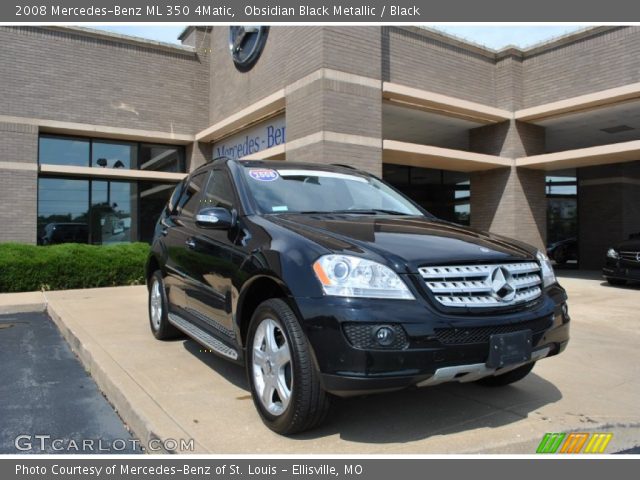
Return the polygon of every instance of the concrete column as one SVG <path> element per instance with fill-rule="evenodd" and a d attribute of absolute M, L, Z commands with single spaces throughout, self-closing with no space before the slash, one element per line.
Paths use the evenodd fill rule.
<path fill-rule="evenodd" d="M 323 29 L 323 47 L 324 67 L 286 87 L 286 160 L 347 164 L 381 176 L 382 170 L 382 101 L 380 71 L 380 29 L 357 28 L 348 30 L 328 28 Z M 347 45 L 335 37 L 351 35 L 364 45 L 366 49 L 343 48 Z"/>
<path fill-rule="evenodd" d="M 546 217 L 547 205 L 545 191 L 545 172 L 517 167 L 511 167 L 471 173 L 471 225 L 477 228 L 508 236 L 531 244 L 541 249 L 546 245 Z M 471 130 L 470 135 L 470 145 L 472 151 L 514 158 L 544 152 L 544 128 L 512 120 Z"/>
<path fill-rule="evenodd" d="M 23 124 L 0 123 L 0 218 L 2 218 L 2 228 L 0 228 L 0 242 L 15 242 L 35 244 L 37 236 L 37 168 L 38 134 L 37 127 Z"/>
<path fill-rule="evenodd" d="M 620 241 L 628 239 L 631 234 L 640 233 L 640 160 L 636 162 L 597 166 L 578 169 L 578 231 L 580 267 L 584 269 L 600 269 L 603 265 L 607 249 Z"/>
<path fill-rule="evenodd" d="M 185 147 L 185 156 L 186 172 L 189 173 L 212 159 L 212 144 L 204 142 L 193 142 Z"/>

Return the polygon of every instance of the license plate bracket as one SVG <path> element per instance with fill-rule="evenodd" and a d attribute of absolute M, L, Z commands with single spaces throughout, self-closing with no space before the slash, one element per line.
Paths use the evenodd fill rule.
<path fill-rule="evenodd" d="M 512 365 L 527 362 L 531 360 L 532 346 L 532 330 L 524 330 L 516 332 L 491 335 L 489 345 L 489 353 L 486 365 L 489 368 L 501 368 Z"/>

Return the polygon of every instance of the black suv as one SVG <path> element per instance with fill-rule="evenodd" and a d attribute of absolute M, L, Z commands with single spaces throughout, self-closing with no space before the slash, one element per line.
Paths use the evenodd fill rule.
<path fill-rule="evenodd" d="M 570 333 L 565 290 L 558 285 L 548 258 L 532 246 L 437 219 L 374 176 L 347 167 L 286 162 L 236 161 L 221 159 L 197 169 L 177 187 L 158 222 L 147 270 L 151 330 L 158 340 L 184 333 L 220 355 L 245 366 L 254 402 L 266 426 L 279 433 L 290 434 L 312 428 L 325 419 L 331 398 L 458 381 L 497 386 L 510 384 L 528 375 L 537 360 L 558 354 L 566 347 Z"/>
<path fill-rule="evenodd" d="M 630 239 L 619 243 L 607 251 L 606 255 L 605 264 L 603 268 L 603 275 L 609 284 L 619 286 L 627 284 L 629 282 L 636 282 L 640 281 L 640 235 L 633 235 Z"/>

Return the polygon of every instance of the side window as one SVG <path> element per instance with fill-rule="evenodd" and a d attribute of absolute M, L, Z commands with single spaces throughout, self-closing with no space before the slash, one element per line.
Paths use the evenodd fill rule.
<path fill-rule="evenodd" d="M 201 172 L 191 177 L 183 191 L 176 207 L 178 214 L 191 217 L 195 215 L 199 209 L 201 196 L 200 193 L 202 190 L 209 172 Z"/>
<path fill-rule="evenodd" d="M 168 202 L 167 207 L 167 213 L 171 215 L 172 214 L 176 213 L 177 205 L 178 205 L 178 201 L 183 190 L 185 185 L 185 181 L 181 181 L 175 188 Z"/>
<path fill-rule="evenodd" d="M 235 199 L 231 182 L 227 173 L 221 170 L 214 170 L 207 185 L 203 201 L 203 207 L 223 207 L 230 210 L 234 207 Z"/>

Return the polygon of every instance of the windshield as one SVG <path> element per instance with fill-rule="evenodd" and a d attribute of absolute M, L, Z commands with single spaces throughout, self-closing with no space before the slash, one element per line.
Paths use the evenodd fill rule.
<path fill-rule="evenodd" d="M 411 202 L 377 179 L 368 176 L 302 168 L 298 169 L 288 168 L 277 169 L 246 167 L 243 170 L 251 193 L 262 213 L 335 213 L 413 215 L 424 216 Z"/>

